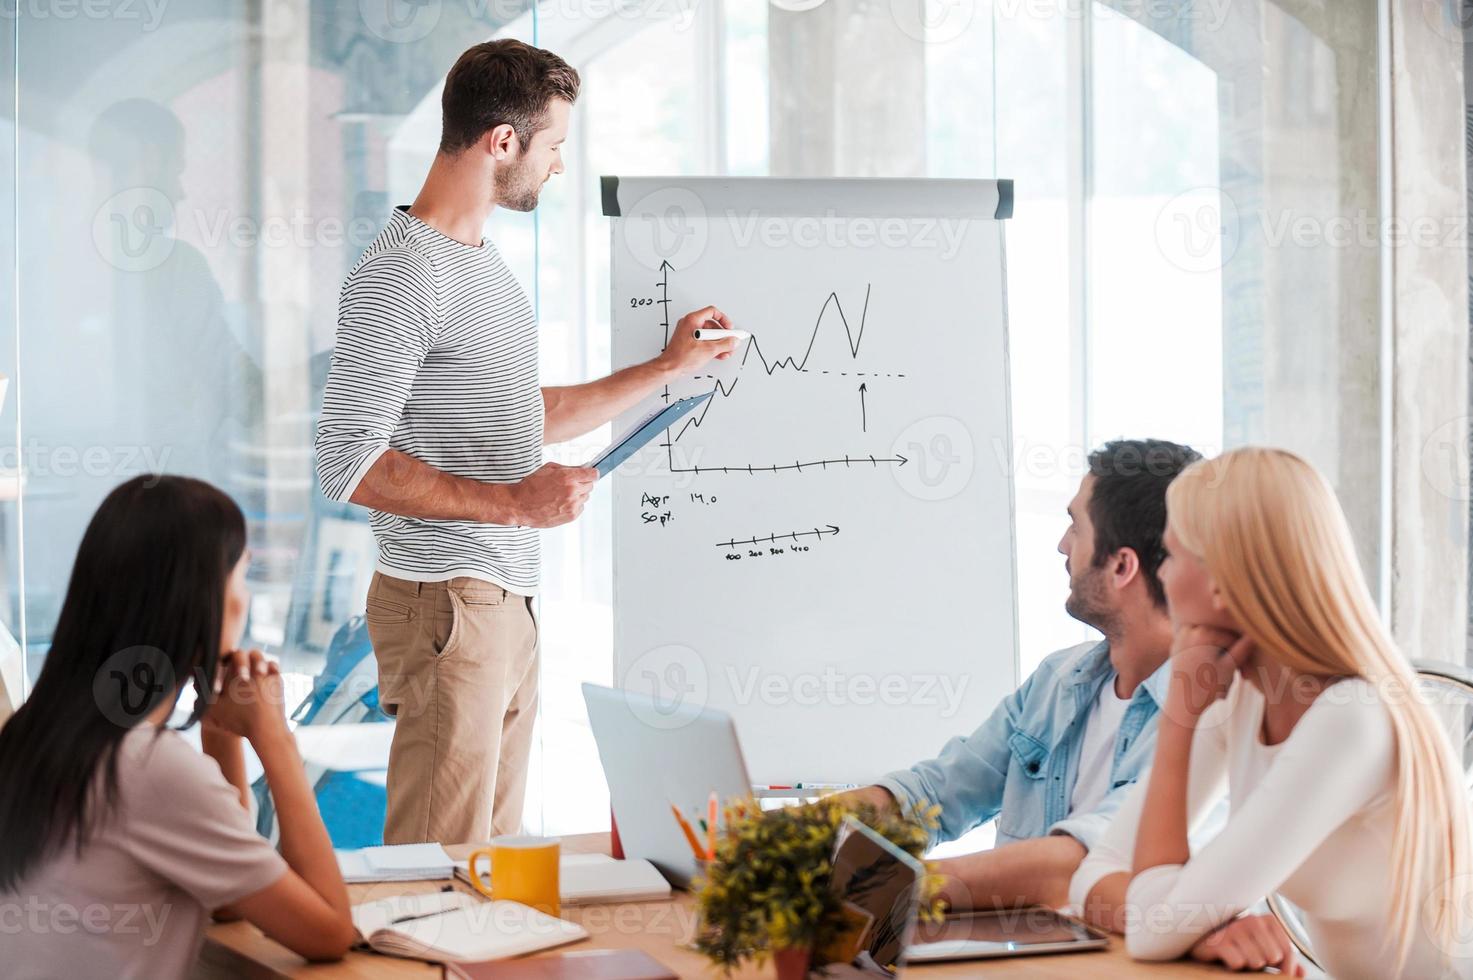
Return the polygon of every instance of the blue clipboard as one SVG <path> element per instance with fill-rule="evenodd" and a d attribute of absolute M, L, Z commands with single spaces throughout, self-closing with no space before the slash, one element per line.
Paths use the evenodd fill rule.
<path fill-rule="evenodd" d="M 680 399 L 638 421 L 626 434 L 616 440 L 586 465 L 596 469 L 600 478 L 606 476 L 647 444 L 659 434 L 711 398 L 714 392 L 708 392 L 701 395 Z"/>

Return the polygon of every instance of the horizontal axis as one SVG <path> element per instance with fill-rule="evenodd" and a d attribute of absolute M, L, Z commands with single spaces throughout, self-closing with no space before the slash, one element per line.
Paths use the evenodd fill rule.
<path fill-rule="evenodd" d="M 806 468 L 820 468 L 826 471 L 830 465 L 837 466 L 841 464 L 847 468 L 857 465 L 868 464 L 876 468 L 881 464 L 894 464 L 901 467 L 908 462 L 908 458 L 901 455 L 894 457 L 878 458 L 872 455 L 861 457 L 846 456 L 842 458 L 805 461 L 796 461 L 792 464 L 714 466 L 676 467 L 671 463 L 670 469 L 671 473 L 746 473 L 751 474 L 767 472 L 796 471 L 800 472 Z M 672 443 L 659 444 L 673 453 Z"/>
<path fill-rule="evenodd" d="M 796 542 L 800 537 L 813 536 L 820 538 L 826 535 L 837 535 L 840 530 L 838 526 L 829 524 L 826 529 L 816 528 L 812 530 L 800 532 L 794 531 L 781 534 L 773 533 L 766 537 L 755 536 L 751 538 L 717 543 L 715 547 L 731 549 L 742 546 L 774 543 L 779 540 L 786 540 L 791 539 Z"/>

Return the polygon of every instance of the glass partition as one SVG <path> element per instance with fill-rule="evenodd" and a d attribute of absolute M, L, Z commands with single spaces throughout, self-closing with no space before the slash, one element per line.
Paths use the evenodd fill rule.
<path fill-rule="evenodd" d="M 199 0 L 188 4 L 24 3 L 0 24 L 5 145 L 2 205 L 15 233 L 0 248 L 0 367 L 14 382 L 0 412 L 0 544 L 4 625 L 24 643 L 33 677 L 47 647 L 79 534 L 104 493 L 130 475 L 161 470 L 205 477 L 229 491 L 249 515 L 252 548 L 250 641 L 280 656 L 300 697 L 323 667 L 336 634 L 361 611 L 374 552 L 362 511 L 326 501 L 315 486 L 311 444 L 344 275 L 395 204 L 411 201 L 439 142 L 439 86 L 460 51 L 491 36 L 516 36 L 559 52 L 584 75 L 565 163 L 535 214 L 494 213 L 486 229 L 537 304 L 545 382 L 558 385 L 605 373 L 609 366 L 608 231 L 596 180 L 605 173 L 1013 178 L 1017 209 L 1008 229 L 1013 415 L 1012 452 L 980 439 L 988 462 L 1016 476 L 1021 663 L 1025 672 L 1048 652 L 1092 635 L 1062 613 L 1068 583 L 1055 547 L 1089 447 L 1116 434 L 1186 439 L 1208 451 L 1254 439 L 1286 443 L 1328 466 L 1348 500 L 1363 553 L 1376 556 L 1379 465 L 1363 441 L 1377 431 L 1376 246 L 1302 236 L 1302 222 L 1375 208 L 1375 18 L 1372 0 L 1168 4 L 910 0 L 629 0 L 623 3 L 438 0 Z M 607 826 L 607 799 L 577 685 L 612 674 L 608 494 L 597 494 L 581 522 L 545 534 L 543 705 L 526 821 L 531 829 L 563 834 Z M 585 461 L 606 432 L 548 452 L 562 462 Z M 1013 643 L 978 626 L 977 644 Z"/>

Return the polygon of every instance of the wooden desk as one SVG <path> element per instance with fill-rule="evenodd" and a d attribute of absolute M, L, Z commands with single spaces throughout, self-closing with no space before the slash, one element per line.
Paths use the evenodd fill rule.
<path fill-rule="evenodd" d="M 389 980 L 440 980 L 443 970 L 436 964 L 355 951 L 338 963 L 310 965 L 265 936 L 247 922 L 236 922 L 211 926 L 193 976 L 200 978 L 351 980 L 380 977 Z M 682 945 L 695 930 L 695 902 L 689 893 L 677 892 L 671 900 L 565 907 L 564 916 L 583 925 L 592 938 L 562 949 L 611 948 L 641 948 L 682 977 L 721 977 L 720 973 L 706 958 Z M 1062 980 L 1152 977 L 1167 979 L 1224 975 L 1222 970 L 1193 963 L 1148 964 L 1130 961 L 1118 939 L 1108 951 L 915 966 L 903 972 L 920 980 L 983 976 L 1000 980 L 1025 977 Z M 354 903 L 391 895 L 435 891 L 446 884 L 442 881 L 350 885 L 349 890 Z M 608 852 L 607 833 L 563 838 L 563 849 L 569 853 Z M 764 969 L 747 968 L 730 975 L 736 978 L 773 978 L 775 974 L 770 964 Z M 446 848 L 454 858 L 466 857 L 475 845 L 459 845 Z M 471 891 L 457 880 L 456 888 Z"/>

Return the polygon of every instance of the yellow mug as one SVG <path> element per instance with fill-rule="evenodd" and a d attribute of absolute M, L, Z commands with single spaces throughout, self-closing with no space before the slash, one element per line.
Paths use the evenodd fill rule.
<path fill-rule="evenodd" d="M 554 916 L 560 915 L 560 839 L 529 836 L 504 836 L 492 840 L 490 846 L 472 852 L 469 858 L 469 879 L 474 888 L 489 898 L 519 902 Z M 490 882 L 489 887 L 478 870 L 478 860 L 484 856 L 490 861 Z"/>

